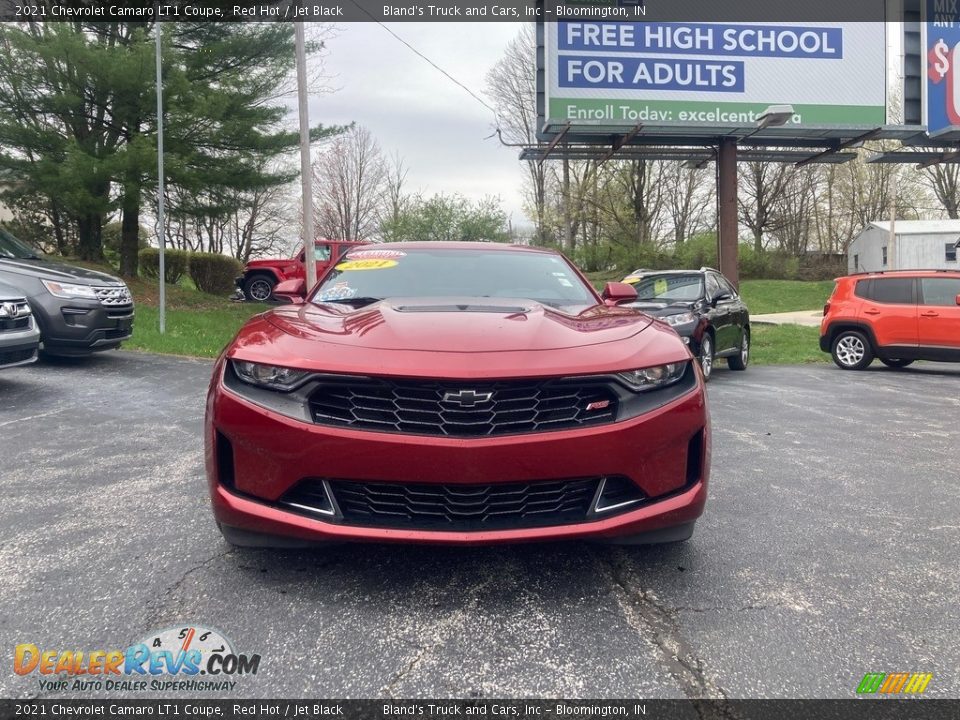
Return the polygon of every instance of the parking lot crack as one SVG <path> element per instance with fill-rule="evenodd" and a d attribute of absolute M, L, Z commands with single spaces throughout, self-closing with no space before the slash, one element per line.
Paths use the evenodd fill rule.
<path fill-rule="evenodd" d="M 161 619 L 160 615 L 164 610 L 169 611 L 170 601 L 180 590 L 191 575 L 206 568 L 215 562 L 234 553 L 234 549 L 230 548 L 224 551 L 211 556 L 187 568 L 157 596 L 148 604 L 149 612 L 148 623 L 151 627 Z"/>
<path fill-rule="evenodd" d="M 422 661 L 428 652 L 433 649 L 435 645 L 429 646 L 420 646 L 416 655 L 409 661 L 405 667 L 396 673 L 394 675 L 389 682 L 383 689 L 390 697 L 394 697 L 394 690 L 399 683 L 411 674 Z"/>
<path fill-rule="evenodd" d="M 482 593 L 490 586 L 495 584 L 498 578 L 489 572 L 481 580 L 472 586 L 469 591 L 470 597 L 464 604 L 419 633 L 421 638 L 428 633 L 434 637 L 432 642 L 421 642 L 416 645 L 417 649 L 415 655 L 399 670 L 395 672 L 387 684 L 383 686 L 382 691 L 390 697 L 394 697 L 394 693 L 400 683 L 412 674 L 432 653 L 446 645 L 443 637 L 451 628 L 455 628 L 465 623 L 474 615 Z M 456 578 L 452 578 L 448 587 L 452 588 L 458 585 Z"/>
<path fill-rule="evenodd" d="M 656 649 L 661 664 L 676 681 L 687 698 L 694 700 L 726 700 L 727 696 L 723 688 L 711 680 L 705 670 L 703 661 L 682 634 L 678 618 L 678 608 L 671 608 L 657 599 L 652 592 L 637 588 L 630 582 L 622 550 L 617 555 L 606 560 L 605 564 L 609 567 L 615 597 L 629 625 L 644 636 Z M 698 715 L 703 718 L 730 718 L 735 717 L 729 707 L 724 704 L 696 704 Z"/>

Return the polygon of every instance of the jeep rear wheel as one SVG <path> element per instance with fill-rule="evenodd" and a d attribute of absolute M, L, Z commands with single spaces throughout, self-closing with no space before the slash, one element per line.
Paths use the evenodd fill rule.
<path fill-rule="evenodd" d="M 245 295 L 249 300 L 257 302 L 266 302 L 271 299 L 274 287 L 276 283 L 272 277 L 261 274 L 251 276 L 244 281 L 243 287 Z"/>
<path fill-rule="evenodd" d="M 849 370 L 863 370 L 871 364 L 874 356 L 868 338 L 861 332 L 853 330 L 847 330 L 839 333 L 833 340 L 831 352 L 835 364 L 842 369 Z"/>

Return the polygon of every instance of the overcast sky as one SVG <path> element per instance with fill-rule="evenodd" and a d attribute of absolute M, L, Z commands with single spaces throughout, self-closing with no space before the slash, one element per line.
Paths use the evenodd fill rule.
<path fill-rule="evenodd" d="M 337 37 L 329 41 L 325 65 L 335 92 L 310 98 L 310 123 L 345 124 L 353 121 L 370 129 L 387 156 L 399 151 L 409 169 L 408 187 L 411 192 L 461 194 L 473 200 L 496 194 L 515 224 L 524 223 L 520 193 L 522 176 L 516 149 L 503 148 L 495 138 L 484 140 L 494 131 L 493 113 L 375 23 L 350 23 L 339 26 Z M 520 31 L 520 23 L 388 23 L 390 29 L 484 99 L 484 78 L 489 68 L 500 58 L 507 43 Z"/>
<path fill-rule="evenodd" d="M 375 23 L 345 23 L 338 27 L 336 36 L 329 40 L 324 64 L 335 92 L 310 97 L 310 124 L 347 124 L 353 121 L 370 129 L 387 156 L 399 151 L 408 170 L 408 192 L 460 194 L 475 200 L 488 195 L 498 196 L 515 225 L 530 224 L 523 214 L 521 194 L 522 175 L 516 149 L 502 147 L 495 138 L 484 139 L 494 131 L 493 113 Z M 500 57 L 507 43 L 520 31 L 522 23 L 402 23 L 387 23 L 390 29 L 485 100 L 484 81 L 487 72 Z M 891 81 L 900 73 L 898 25 L 889 25 Z M 296 123 L 295 107 L 289 118 Z"/>

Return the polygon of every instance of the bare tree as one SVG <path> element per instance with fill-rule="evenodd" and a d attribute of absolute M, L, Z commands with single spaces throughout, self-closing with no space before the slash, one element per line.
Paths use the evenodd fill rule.
<path fill-rule="evenodd" d="M 656 242 L 662 225 L 666 185 L 663 180 L 666 163 L 659 161 L 633 160 L 608 162 L 604 167 L 604 188 L 592 200 L 600 204 L 603 217 L 609 221 L 609 232 L 612 238 L 628 248 L 635 248 Z"/>
<path fill-rule="evenodd" d="M 956 219 L 960 216 L 960 165 L 953 163 L 941 163 L 925 169 L 919 177 L 920 181 L 927 186 L 937 200 L 942 206 L 949 218 Z"/>
<path fill-rule="evenodd" d="M 819 178 L 819 169 L 814 166 L 805 166 L 790 173 L 786 189 L 776 199 L 773 214 L 778 218 L 771 232 L 781 251 L 796 257 L 803 255 L 807 249 L 809 241 L 813 233 L 815 210 L 817 199 L 814 189 Z"/>
<path fill-rule="evenodd" d="M 764 247 L 763 242 L 764 234 L 778 229 L 781 221 L 777 213 L 777 205 L 788 190 L 794 167 L 788 165 L 764 162 L 745 162 L 738 165 L 740 189 L 738 198 L 740 221 L 752 232 L 755 249 L 760 253 Z"/>
<path fill-rule="evenodd" d="M 406 181 L 408 169 L 399 153 L 395 153 L 391 158 L 385 170 L 383 200 L 380 207 L 377 233 L 381 240 L 388 241 L 392 239 L 388 235 L 388 228 L 396 228 L 402 215 L 416 199 L 405 192 Z"/>
<path fill-rule="evenodd" d="M 496 105 L 501 139 L 509 143 L 530 145 L 537 144 L 536 77 L 532 71 L 536 58 L 535 30 L 533 24 L 526 23 L 514 39 L 508 43 L 503 56 L 488 72 L 486 78 L 486 94 Z M 547 177 L 545 167 L 536 161 L 526 161 L 524 165 L 526 199 L 531 210 L 536 227 L 536 243 L 541 244 L 547 243 L 546 224 L 546 189 Z"/>
<path fill-rule="evenodd" d="M 714 205 L 713 200 L 712 183 L 708 184 L 709 174 L 703 170 L 685 167 L 682 163 L 666 163 L 660 178 L 664 186 L 663 199 L 665 208 L 672 230 L 674 245 L 682 244 L 686 239 L 702 230 L 711 219 L 711 215 Z"/>
<path fill-rule="evenodd" d="M 381 149 L 369 130 L 361 126 L 354 126 L 347 132 L 337 137 L 327 146 L 313 165 L 316 225 L 319 236 L 335 239 L 368 239 L 377 232 L 379 216 L 387 173 L 387 168 Z"/>

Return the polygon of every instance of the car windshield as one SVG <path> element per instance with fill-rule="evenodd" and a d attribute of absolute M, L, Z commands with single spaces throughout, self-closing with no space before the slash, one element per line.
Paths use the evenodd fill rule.
<path fill-rule="evenodd" d="M 703 280 L 700 274 L 671 274 L 669 275 L 656 275 L 646 277 L 635 285 L 637 292 L 638 300 L 647 301 L 672 302 L 694 302 L 703 296 Z"/>
<path fill-rule="evenodd" d="M 0 227 L 0 257 L 23 259 L 40 259 L 39 252 Z"/>
<path fill-rule="evenodd" d="M 564 310 L 583 309 L 597 304 L 596 297 L 567 262 L 559 255 L 486 248 L 468 249 L 433 248 L 397 249 L 384 245 L 351 250 L 318 287 L 311 298 L 314 303 L 336 302 L 360 305 L 388 298 L 435 298 L 446 297 L 507 298 L 526 299 Z"/>

